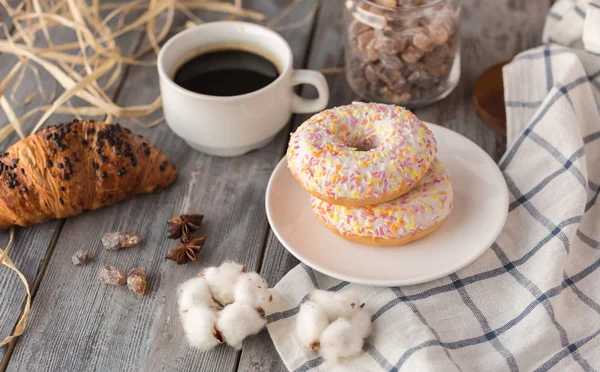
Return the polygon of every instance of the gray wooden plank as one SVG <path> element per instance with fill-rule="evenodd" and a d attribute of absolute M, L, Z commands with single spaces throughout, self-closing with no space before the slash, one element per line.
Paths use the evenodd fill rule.
<path fill-rule="evenodd" d="M 485 67 L 510 58 L 520 51 L 540 44 L 543 21 L 550 2 L 546 0 L 527 1 L 523 0 L 505 0 L 494 2 L 486 2 L 479 0 L 464 0 L 462 29 L 463 41 L 463 62 L 461 82 L 454 92 L 448 97 L 440 102 L 414 111 L 420 118 L 445 126 L 468 137 L 489 153 L 497 161 L 504 151 L 505 143 L 504 139 L 481 124 L 475 115 L 472 105 L 472 89 L 476 77 Z M 337 2 L 324 2 L 320 15 L 310 54 L 308 68 L 316 69 L 343 66 L 343 37 L 342 8 Z M 267 332 L 263 331 L 256 337 L 246 342 L 240 360 L 239 371 L 282 371 L 286 370 L 271 341 Z M 270 230 L 260 273 L 273 285 L 287 273 L 300 262 L 287 252 Z M 357 98 L 348 86 L 343 73 L 327 76 L 331 92 L 330 107 L 346 104 Z M 307 116 L 298 116 L 294 126 L 300 125 Z"/>
<path fill-rule="evenodd" d="M 9 31 L 8 32 L 12 31 L 12 20 L 7 11 L 6 8 L 1 5 L 0 6 L 0 24 L 5 24 L 6 28 L 2 27 L 1 29 L 0 27 L 0 39 L 5 39 L 6 35 L 5 29 Z"/>
<path fill-rule="evenodd" d="M 160 194 L 138 197 L 110 207 L 67 220 L 53 253 L 35 300 L 27 332 L 18 343 L 7 370 L 85 370 L 126 371 L 193 370 L 214 371 L 233 370 L 239 353 L 227 347 L 220 347 L 208 353 L 201 353 L 188 347 L 183 337 L 176 311 L 176 286 L 208 265 L 215 265 L 228 258 L 244 263 L 250 270 L 258 267 L 267 229 L 264 207 L 264 192 L 269 176 L 280 157 L 290 128 L 281 132 L 273 143 L 262 149 L 238 158 L 228 159 L 205 156 L 190 149 L 164 125 L 151 130 L 142 130 L 125 122 L 127 126 L 147 137 L 168 154 L 180 170 L 180 178 L 175 185 Z M 208 235 L 208 241 L 195 263 L 179 267 L 163 258 L 176 243 L 166 239 L 166 222 L 170 217 L 187 212 L 198 212 L 207 215 L 201 233 Z M 99 268 L 107 263 L 127 269 L 144 266 L 149 276 L 150 289 L 146 296 L 140 297 L 122 288 L 107 287 L 100 284 L 97 275 Z M 153 68 L 135 68 L 128 77 L 116 102 L 129 105 L 153 101 L 158 91 L 157 74 Z M 118 252 L 109 252 L 100 247 L 99 240 L 103 233 L 118 230 L 132 231 L 141 235 L 144 241 L 141 246 Z M 283 33 L 295 51 L 295 66 L 303 66 L 311 28 L 309 24 L 305 27 Z M 255 8 L 247 0 L 243 4 L 273 16 L 287 5 L 288 1 L 255 1 Z M 71 267 L 70 257 L 77 249 L 91 249 L 95 257 L 91 265 L 80 268 Z M 315 2 L 305 0 L 296 11 L 300 15 L 305 15 Z"/>
<path fill-rule="evenodd" d="M 21 229 L 16 230 L 13 244 L 9 252 L 11 258 L 27 279 L 31 286 L 43 264 L 46 250 L 50 243 L 54 233 L 60 225 L 59 221 L 50 221 L 43 228 Z M 17 321 L 26 296 L 25 290 L 17 275 L 3 265 L 0 274 L 0 285 L 3 289 L 0 307 L 0 319 L 4 319 L 0 327 L 0 339 L 11 334 Z M 0 28 L 0 38 L 5 40 L 6 36 L 5 30 L 12 31 L 13 27 L 12 20 L 5 7 L 0 6 L 0 20 L 7 28 Z M 0 76 L 5 76 L 17 59 L 7 55 L 0 55 Z M 2 151 L 16 140 L 14 133 L 11 137 L 0 143 L 0 151 Z M 8 232 L 0 232 L 0 247 L 4 248 L 8 242 L 9 238 Z M 4 111 L 0 110 L 0 125 L 4 125 L 7 121 Z M 0 348 L 0 360 L 4 357 L 9 346 Z M 17 115 L 26 112 L 26 107 L 14 109 Z"/>
<path fill-rule="evenodd" d="M 16 265 L 23 273 L 32 288 L 36 280 L 41 276 L 47 257 L 51 252 L 53 238 L 57 238 L 64 221 L 55 220 L 27 228 L 17 228 L 14 243 L 10 251 L 10 256 Z M 0 318 L 4 320 L 0 325 L 0 334 L 4 337 L 11 333 L 18 319 L 25 297 L 25 292 L 19 279 L 13 272 L 4 267 L 0 271 L 0 284 L 3 288 L 2 299 L 0 303 Z M 124 52 L 131 53 L 139 41 L 139 33 L 132 33 L 119 39 L 119 44 Z M 25 105 L 13 105 L 14 113 L 19 116 L 44 103 L 39 96 Z M 4 76 L 12 67 L 17 59 L 11 55 L 3 54 L 0 58 L 0 76 Z M 51 34 L 56 43 L 65 42 L 74 40 L 74 33 L 55 28 Z M 40 68 L 40 76 L 45 87 L 48 91 L 53 88 L 52 78 Z M 7 139 L 0 144 L 1 151 L 19 140 L 17 134 L 13 132 Z M 68 115 L 52 115 L 47 123 L 57 123 L 74 119 Z M 10 355 L 11 345 L 0 349 L 0 358 L 2 358 L 2 367 L 6 364 Z M 24 132 L 28 134 L 42 114 L 41 114 L 23 123 Z M 27 74 L 21 85 L 28 88 L 36 84 L 33 75 Z M 0 248 L 5 246 L 9 236 L 9 232 L 0 232 Z M 0 125 L 4 125 L 8 121 L 4 112 L 0 110 Z M 109 96 L 115 96 L 118 83 L 108 91 Z M 23 99 L 30 91 L 20 91 L 19 98 Z M 10 92 L 10 86 L 4 93 Z M 62 90 L 57 90 L 57 94 L 61 94 Z"/>
<path fill-rule="evenodd" d="M 45 255 L 53 236 L 60 226 L 60 221 L 50 221 L 43 226 L 26 229 L 17 228 L 15 235 L 14 242 L 9 251 L 9 256 L 27 279 L 31 288 L 44 263 Z M 0 308 L 0 318 L 2 322 L 0 326 L 1 339 L 11 334 L 18 319 L 26 297 L 25 289 L 17 275 L 3 265 L 0 271 L 0 286 L 2 290 Z M 8 241 L 9 233 L 0 233 L 0 247 L 4 248 Z M 4 358 L 8 346 L 0 348 L 0 358 Z"/>

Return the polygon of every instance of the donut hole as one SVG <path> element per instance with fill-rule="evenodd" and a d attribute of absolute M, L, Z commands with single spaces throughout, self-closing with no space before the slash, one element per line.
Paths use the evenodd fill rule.
<path fill-rule="evenodd" d="M 347 147 L 351 147 L 354 148 L 358 151 L 361 151 L 366 152 L 371 150 L 375 148 L 375 147 L 368 144 L 366 144 L 362 143 L 362 144 L 351 145 Z"/>
<path fill-rule="evenodd" d="M 371 135 L 371 136 L 362 137 L 358 138 L 348 138 L 345 143 L 346 147 L 352 148 L 358 151 L 367 152 L 375 149 L 379 146 L 379 142 L 376 136 Z"/>

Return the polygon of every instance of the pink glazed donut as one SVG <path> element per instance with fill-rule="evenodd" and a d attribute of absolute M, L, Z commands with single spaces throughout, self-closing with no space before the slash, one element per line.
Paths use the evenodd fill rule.
<path fill-rule="evenodd" d="M 352 105 L 342 106 L 323 111 L 313 116 L 305 122 L 292 134 L 287 153 L 288 166 L 292 174 L 305 190 L 314 196 L 331 204 L 349 206 L 364 206 L 382 203 L 395 199 L 411 190 L 429 169 L 437 151 L 436 141 L 430 129 L 409 111 L 399 106 L 373 103 L 353 103 Z"/>

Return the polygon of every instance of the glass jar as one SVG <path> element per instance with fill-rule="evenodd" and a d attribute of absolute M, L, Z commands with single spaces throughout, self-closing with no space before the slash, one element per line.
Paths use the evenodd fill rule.
<path fill-rule="evenodd" d="M 345 64 L 346 76 L 350 86 L 358 95 L 370 101 L 399 104 L 410 107 L 422 106 L 439 100 L 447 96 L 458 84 L 460 76 L 460 37 L 459 26 L 460 0 L 346 0 L 346 25 Z"/>

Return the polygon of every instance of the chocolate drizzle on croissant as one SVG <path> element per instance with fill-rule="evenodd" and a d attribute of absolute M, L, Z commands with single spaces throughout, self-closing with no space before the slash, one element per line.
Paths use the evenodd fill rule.
<path fill-rule="evenodd" d="M 49 127 L 16 143 L 0 156 L 0 231 L 14 225 L 27 226 L 54 218 L 64 218 L 106 206 L 138 194 L 154 192 L 164 189 L 176 180 L 178 173 L 173 163 L 152 144 L 118 124 L 113 125 L 94 121 L 76 121 Z"/>

